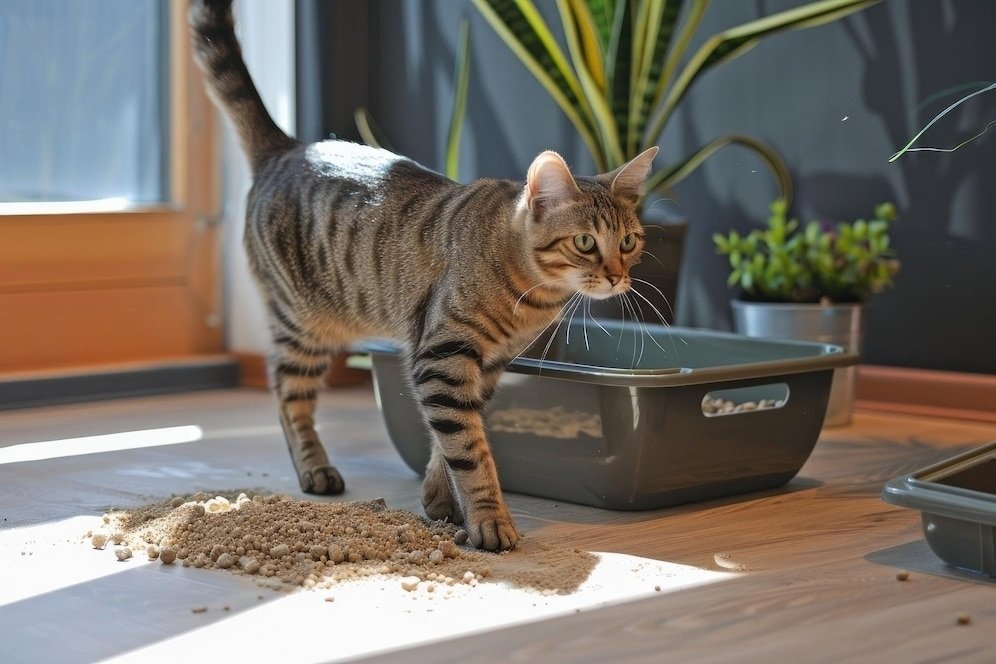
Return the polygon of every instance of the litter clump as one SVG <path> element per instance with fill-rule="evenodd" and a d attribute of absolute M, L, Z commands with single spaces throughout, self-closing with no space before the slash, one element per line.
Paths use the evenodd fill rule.
<path fill-rule="evenodd" d="M 487 578 L 545 594 L 566 594 L 575 591 L 588 577 L 598 558 L 577 549 L 555 549 L 523 539 L 516 551 L 497 554 L 462 546 L 468 539 L 466 531 L 449 522 L 429 520 L 405 510 L 388 509 L 383 502 L 330 502 L 292 499 L 286 496 L 223 492 L 212 495 L 200 492 L 185 500 L 181 495 L 137 508 L 109 512 L 104 518 L 103 532 L 92 535 L 92 545 L 113 541 L 125 548 L 114 549 L 119 558 L 128 547 L 144 546 L 150 561 L 158 559 L 161 564 L 220 570 L 249 577 L 257 584 L 275 589 L 328 588 L 339 582 L 378 575 L 398 577 L 403 590 L 434 592 L 438 586 L 459 584 L 474 587 Z"/>

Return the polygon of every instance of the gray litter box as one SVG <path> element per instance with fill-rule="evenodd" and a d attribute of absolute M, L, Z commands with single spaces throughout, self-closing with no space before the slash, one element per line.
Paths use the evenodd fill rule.
<path fill-rule="evenodd" d="M 882 499 L 891 504 L 921 511 L 924 535 L 929 546 L 940 559 L 951 566 L 996 577 L 996 441 L 982 447 L 954 457 L 911 474 L 893 479 L 886 484 L 882 492 Z"/>
<path fill-rule="evenodd" d="M 607 321 L 575 321 L 562 327 L 542 359 L 547 339 L 541 339 L 508 366 L 487 412 L 486 424 L 501 483 L 505 490 L 610 509 L 633 510 L 650 509 L 781 486 L 795 476 L 812 451 L 821 430 L 834 368 L 855 364 L 859 358 L 837 346 L 817 343 L 765 340 L 712 331 Z M 377 399 L 393 445 L 411 468 L 422 475 L 429 458 L 430 438 L 404 376 L 398 351 L 390 346 L 369 343 Z M 716 403 L 740 405 L 739 412 L 714 412 Z"/>

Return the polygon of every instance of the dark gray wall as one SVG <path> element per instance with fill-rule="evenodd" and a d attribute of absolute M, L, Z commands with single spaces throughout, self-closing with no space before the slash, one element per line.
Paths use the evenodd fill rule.
<path fill-rule="evenodd" d="M 895 288 L 875 298 L 868 312 L 865 361 L 877 364 L 996 373 L 996 294 L 992 293 L 996 277 L 996 139 L 990 134 L 953 154 L 916 153 L 890 165 L 887 158 L 955 96 L 916 110 L 931 94 L 966 82 L 996 80 L 996 53 L 991 40 L 996 31 L 996 3 L 982 0 L 890 0 L 861 14 L 821 28 L 773 37 L 749 53 L 702 77 L 663 136 L 660 163 L 725 133 L 750 133 L 781 150 L 794 174 L 797 191 L 795 212 L 804 218 L 849 219 L 869 214 L 876 202 L 894 200 L 902 216 L 894 232 L 894 245 L 903 264 Z M 577 172 L 590 172 L 592 161 L 556 106 L 468 2 L 384 0 L 367 4 L 363 58 L 331 40 L 321 40 L 329 57 L 348 71 L 322 93 L 326 102 L 359 89 L 398 151 L 440 169 L 451 95 L 457 26 L 462 16 L 470 19 L 473 64 L 461 179 L 485 176 L 521 178 L 534 154 L 549 147 L 562 152 Z M 677 201 L 667 205 L 691 223 L 677 311 L 680 324 L 721 328 L 730 327 L 725 261 L 713 253 L 711 233 L 762 224 L 776 189 L 769 175 L 750 153 L 729 147 L 677 187 Z M 926 143 L 948 147 L 996 118 L 996 94 L 989 93 L 960 108 L 936 127 Z M 703 26 L 704 35 L 801 2 L 720 0 L 712 5 Z M 544 13 L 555 15 L 553 1 L 540 0 Z M 347 136 L 350 127 L 325 128 Z"/>

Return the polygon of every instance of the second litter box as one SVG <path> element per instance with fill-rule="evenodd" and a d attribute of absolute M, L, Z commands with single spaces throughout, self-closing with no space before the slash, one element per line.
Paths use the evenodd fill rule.
<path fill-rule="evenodd" d="M 484 419 L 503 490 L 611 509 L 628 510 L 650 509 L 782 486 L 796 475 L 814 448 L 823 423 L 834 369 L 857 363 L 858 356 L 829 344 L 758 339 L 714 331 L 606 321 L 575 320 L 552 338 L 542 337 L 507 368 Z M 409 467 L 422 475 L 430 456 L 430 437 L 409 386 L 398 349 L 389 345 L 374 343 L 364 348 L 371 353 L 375 392 L 392 442 Z"/>
<path fill-rule="evenodd" d="M 908 475 L 895 478 L 886 484 L 882 492 L 882 499 L 888 503 L 920 511 L 924 536 L 931 550 L 942 560 L 952 566 L 996 578 L 996 440 L 977 449 L 966 452 Z"/>

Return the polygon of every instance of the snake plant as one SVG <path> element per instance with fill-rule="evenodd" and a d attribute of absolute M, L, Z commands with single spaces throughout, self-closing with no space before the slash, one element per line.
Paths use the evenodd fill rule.
<path fill-rule="evenodd" d="M 666 126 L 694 82 L 711 68 L 740 56 L 770 35 L 826 24 L 877 3 L 881 0 L 821 0 L 769 15 L 720 32 L 704 40 L 694 53 L 689 49 L 709 6 L 709 0 L 555 0 L 567 49 L 566 55 L 532 0 L 472 0 L 481 14 L 556 102 L 575 127 L 601 171 L 613 169 L 658 142 Z M 725 145 L 739 144 L 755 152 L 773 171 L 785 200 L 791 199 L 791 178 L 785 163 L 775 150 L 753 137 L 736 134 L 714 139 L 683 159 L 658 171 L 648 182 L 646 190 L 669 189 Z"/>

